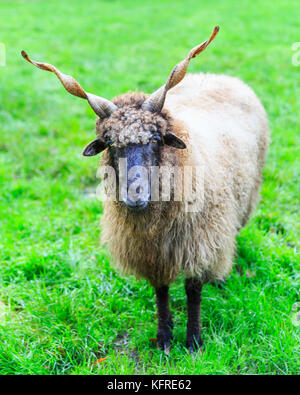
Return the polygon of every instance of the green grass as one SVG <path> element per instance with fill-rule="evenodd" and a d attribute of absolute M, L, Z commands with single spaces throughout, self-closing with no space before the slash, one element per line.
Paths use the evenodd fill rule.
<path fill-rule="evenodd" d="M 299 5 L 297 0 L 277 0 L 272 6 L 266 1 L 173 1 L 136 2 L 132 1 L 0 1 L 0 40 L 7 48 L 7 65 L 0 70 L 0 374 L 124 374 L 139 373 L 154 374 L 299 374 L 299 327 L 294 318 L 299 300 L 299 175 L 299 109 L 300 105 L 299 68 L 292 66 L 292 43 L 299 41 Z M 109 98 L 129 90 L 151 92 L 164 82 L 170 70 L 193 46 L 207 38 L 215 24 L 222 26 L 219 35 L 205 53 L 191 63 L 190 70 L 223 73 L 240 77 L 254 89 L 266 107 L 272 131 L 272 141 L 264 174 L 261 202 L 251 220 L 238 238 L 237 263 L 223 291 L 209 285 L 204 290 L 202 307 L 204 348 L 202 355 L 190 356 L 184 348 L 186 316 L 182 278 L 171 287 L 172 307 L 175 318 L 175 342 L 170 355 L 166 357 L 149 341 L 156 333 L 154 292 L 146 282 L 120 276 L 111 266 L 106 251 L 99 248 L 101 203 L 89 194 L 97 186 L 96 171 L 98 159 L 81 157 L 81 150 L 93 137 L 95 115 L 86 102 L 68 95 L 53 75 L 35 69 L 21 58 L 20 50 L 25 49 L 33 59 L 52 63 L 66 73 L 74 75 L 87 91 Z M 101 365 L 94 362 L 100 357 L 108 357 Z"/>

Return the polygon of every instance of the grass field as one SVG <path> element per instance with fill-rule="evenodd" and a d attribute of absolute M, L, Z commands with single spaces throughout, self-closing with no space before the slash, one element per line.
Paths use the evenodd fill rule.
<path fill-rule="evenodd" d="M 6 66 L 0 69 L 0 374 L 299 374 L 299 314 L 296 320 L 299 298 L 299 174 L 299 110 L 300 106 L 299 67 L 292 66 L 292 43 L 299 41 L 299 1 L 278 0 L 271 5 L 264 1 L 160 1 L 139 2 L 129 1 L 11 1 L 0 1 L 0 41 L 6 45 Z M 190 356 L 184 348 L 186 317 L 183 283 L 181 278 L 171 288 L 172 308 L 175 319 L 175 342 L 169 356 L 165 356 L 149 339 L 155 337 L 156 327 L 154 292 L 146 282 L 122 277 L 112 268 L 106 251 L 99 248 L 101 204 L 95 197 L 97 158 L 83 158 L 80 151 L 92 139 L 95 117 L 87 103 L 67 94 L 53 75 L 37 70 L 21 58 L 20 51 L 25 48 L 33 59 L 52 63 L 66 73 L 74 76 L 87 91 L 109 98 L 129 90 L 151 92 L 164 83 L 169 71 L 193 46 L 207 38 L 215 24 L 222 26 L 219 35 L 207 51 L 191 63 L 189 70 L 222 73 L 240 77 L 254 89 L 264 104 L 269 116 L 272 133 L 272 141 L 264 174 L 261 202 L 251 220 L 238 238 L 236 265 L 223 291 L 209 285 L 204 288 L 202 308 L 204 348 L 202 355 Z M 102 363 L 95 363 L 99 358 L 107 358 Z"/>

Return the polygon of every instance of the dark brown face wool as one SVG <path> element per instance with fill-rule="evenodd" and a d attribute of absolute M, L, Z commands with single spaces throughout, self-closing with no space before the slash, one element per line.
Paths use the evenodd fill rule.
<path fill-rule="evenodd" d="M 149 144 L 155 135 L 164 135 L 167 128 L 167 121 L 157 114 L 153 114 L 148 111 L 139 110 L 128 106 L 124 106 L 116 111 L 107 119 L 106 119 L 101 123 L 99 132 L 106 142 L 110 141 L 110 145 L 118 147 L 123 147 L 132 144 Z"/>
<path fill-rule="evenodd" d="M 153 137 L 156 135 L 164 135 L 168 129 L 168 122 L 166 114 L 160 114 L 142 110 L 140 105 L 145 101 L 145 96 L 135 95 L 129 99 L 129 95 L 124 95 L 122 100 L 117 100 L 118 108 L 110 117 L 102 120 L 98 119 L 96 126 L 97 133 L 103 140 L 111 145 L 118 147 L 123 147 L 132 144 L 147 144 L 152 141 Z"/>

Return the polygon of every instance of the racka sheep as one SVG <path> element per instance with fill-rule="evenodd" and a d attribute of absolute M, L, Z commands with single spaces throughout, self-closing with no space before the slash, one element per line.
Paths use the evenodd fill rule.
<path fill-rule="evenodd" d="M 266 114 L 262 105 L 251 89 L 238 79 L 223 75 L 205 74 L 188 74 L 184 80 L 189 61 L 203 51 L 214 38 L 220 28 L 216 27 L 209 39 L 192 49 L 186 58 L 174 67 L 166 83 L 151 95 L 140 93 L 127 93 L 110 101 L 86 92 L 72 77 L 63 74 L 51 64 L 33 62 L 23 50 L 23 57 L 38 68 L 55 73 L 67 91 L 76 96 L 86 99 L 97 115 L 96 128 L 97 138 L 87 145 L 82 155 L 93 156 L 103 151 L 101 165 L 110 166 L 116 171 L 117 184 L 121 182 L 119 159 L 126 159 L 127 169 L 125 188 L 128 192 L 133 185 L 138 185 L 134 197 L 119 190 L 117 200 L 105 200 L 104 206 L 102 239 L 109 249 L 116 264 L 126 273 L 147 279 L 155 289 L 158 312 L 158 324 L 157 341 L 160 348 L 167 350 L 171 342 L 173 324 L 169 304 L 169 286 L 180 272 L 184 272 L 188 315 L 186 346 L 192 351 L 201 346 L 200 306 L 202 285 L 206 283 L 224 279 L 232 268 L 236 234 L 247 221 L 257 200 L 262 170 L 269 139 L 269 130 Z M 152 199 L 150 167 L 162 169 L 182 169 L 186 167 L 200 168 L 202 177 L 189 177 L 189 188 L 184 189 L 182 200 L 173 198 L 179 183 L 172 183 L 170 199 Z M 129 172 L 134 168 L 150 170 L 145 172 Z M 163 182 L 160 177 L 158 186 L 161 192 Z M 194 209 L 189 210 L 190 203 Z"/>

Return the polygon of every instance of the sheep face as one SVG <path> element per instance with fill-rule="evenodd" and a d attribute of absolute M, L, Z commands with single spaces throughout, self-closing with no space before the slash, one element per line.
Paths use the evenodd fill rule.
<path fill-rule="evenodd" d="M 135 101 L 135 106 L 131 105 L 125 105 L 119 108 L 109 117 L 98 121 L 96 125 L 96 131 L 99 137 L 90 143 L 85 149 L 83 153 L 86 156 L 92 156 L 97 154 L 107 148 L 110 159 L 109 162 L 114 169 L 118 183 L 118 189 L 120 192 L 119 200 L 123 201 L 127 207 L 133 210 L 142 210 L 147 207 L 151 199 L 151 169 L 160 164 L 160 154 L 164 144 L 178 148 L 186 148 L 185 143 L 169 130 L 169 124 L 166 118 L 161 114 L 145 111 L 141 108 L 137 106 Z"/>

